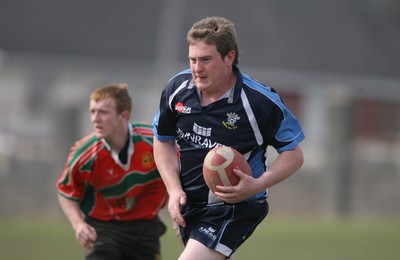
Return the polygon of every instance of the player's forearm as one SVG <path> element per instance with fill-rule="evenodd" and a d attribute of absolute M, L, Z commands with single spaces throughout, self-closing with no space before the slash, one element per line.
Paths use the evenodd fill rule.
<path fill-rule="evenodd" d="M 173 190 L 182 189 L 180 180 L 179 175 L 179 163 L 177 155 L 175 142 L 162 142 L 154 138 L 154 155 L 156 164 L 162 178 L 167 189 L 170 194 Z"/>
<path fill-rule="evenodd" d="M 302 165 L 304 161 L 304 158 L 302 150 L 300 146 L 297 146 L 294 150 L 290 151 L 286 151 L 279 154 L 279 155 L 272 165 L 259 179 L 261 186 L 261 190 L 263 190 L 273 186 L 281 182 L 289 177 L 295 173 Z"/>
<path fill-rule="evenodd" d="M 58 195 L 58 200 L 62 210 L 70 223 L 73 229 L 75 230 L 78 225 L 83 222 L 84 222 L 84 220 L 81 214 L 78 202 L 70 200 L 66 198 L 59 194 Z"/>

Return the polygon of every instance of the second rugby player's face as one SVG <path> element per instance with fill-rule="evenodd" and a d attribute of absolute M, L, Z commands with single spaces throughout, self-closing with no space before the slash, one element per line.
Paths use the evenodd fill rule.
<path fill-rule="evenodd" d="M 124 122 L 122 116 L 117 114 L 116 106 L 115 102 L 113 98 L 106 98 L 97 101 L 93 100 L 90 101 L 90 109 L 91 121 L 94 128 L 96 134 L 98 138 L 112 139 L 114 133 L 118 132 L 119 127 L 124 126 Z"/>

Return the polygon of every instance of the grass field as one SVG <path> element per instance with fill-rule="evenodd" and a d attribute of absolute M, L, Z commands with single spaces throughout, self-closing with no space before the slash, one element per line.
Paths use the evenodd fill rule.
<path fill-rule="evenodd" d="M 248 260 L 257 259 L 273 259 L 284 260 L 288 259 L 303 260 L 337 260 L 358 259 L 369 260 L 400 259 L 400 220 L 329 221 L 325 220 L 321 221 L 300 219 L 289 219 L 267 218 L 243 246 L 236 253 L 236 260 L 244 259 Z M 84 259 L 82 250 L 75 240 L 74 235 L 65 219 L 44 219 L 0 218 L 0 259 L 9 260 L 18 260 L 22 259 L 39 260 L 55 259 L 61 260 Z M 162 238 L 162 251 L 164 260 L 172 260 L 177 258 L 182 249 L 169 225 L 169 230 Z M 171 223 L 167 220 L 167 224 Z"/>

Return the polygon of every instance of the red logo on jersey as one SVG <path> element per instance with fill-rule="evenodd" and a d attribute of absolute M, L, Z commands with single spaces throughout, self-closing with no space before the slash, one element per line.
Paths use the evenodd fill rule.
<path fill-rule="evenodd" d="M 189 107 L 185 106 L 182 102 L 178 102 L 175 106 L 175 110 L 179 113 L 181 113 L 190 114 L 191 110 L 191 107 Z"/>
<path fill-rule="evenodd" d="M 184 106 L 182 102 L 178 102 L 175 106 L 175 110 L 179 112 L 180 113 L 184 110 Z"/>

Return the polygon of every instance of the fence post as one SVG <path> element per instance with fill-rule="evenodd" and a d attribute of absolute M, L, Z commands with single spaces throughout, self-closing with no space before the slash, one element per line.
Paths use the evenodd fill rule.
<path fill-rule="evenodd" d="M 336 214 L 340 217 L 346 217 L 350 215 L 352 206 L 352 189 L 353 173 L 352 169 L 353 153 L 353 122 L 354 110 L 353 101 L 349 92 L 342 86 L 334 86 L 330 92 L 329 105 L 329 125 L 328 160 L 328 164 L 331 171 L 328 171 L 334 175 L 328 178 L 334 182 L 329 184 L 334 186 L 333 193 L 334 191 L 333 198 Z"/>

